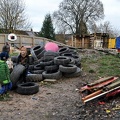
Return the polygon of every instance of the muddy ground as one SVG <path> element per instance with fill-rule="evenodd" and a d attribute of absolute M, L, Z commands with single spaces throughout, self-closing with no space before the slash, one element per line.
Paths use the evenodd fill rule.
<path fill-rule="evenodd" d="M 10 101 L 0 101 L 0 120 L 91 120 L 119 120 L 120 118 L 120 109 L 116 110 L 111 109 L 115 108 L 118 103 L 119 105 L 120 97 L 116 97 L 115 99 L 105 101 L 105 104 L 99 104 L 97 100 L 91 102 L 84 105 L 82 104 L 81 100 L 81 96 L 79 92 L 80 87 L 87 81 L 91 81 L 94 80 L 94 76 L 91 74 L 87 73 L 83 70 L 80 76 L 75 78 L 63 78 L 54 83 L 38 83 L 40 86 L 39 91 L 37 94 L 31 95 L 21 95 L 17 93 L 14 91 L 10 91 L 10 94 L 12 98 Z M 88 51 L 80 51 L 81 55 L 81 57 L 88 56 L 92 56 L 92 53 L 98 55 L 99 53 L 95 51 L 90 51 L 86 50 Z"/>

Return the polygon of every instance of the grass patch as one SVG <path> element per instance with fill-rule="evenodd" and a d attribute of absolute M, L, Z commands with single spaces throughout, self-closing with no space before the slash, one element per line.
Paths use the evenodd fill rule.
<path fill-rule="evenodd" d="M 10 56 L 18 56 L 20 54 L 18 53 L 11 53 Z"/>
<path fill-rule="evenodd" d="M 99 53 L 98 57 L 84 58 L 83 58 L 81 62 L 83 69 L 83 71 L 89 74 L 94 74 L 97 78 L 97 76 L 101 77 L 114 76 L 120 76 L 120 58 L 116 56 L 112 55 L 100 55 Z"/>

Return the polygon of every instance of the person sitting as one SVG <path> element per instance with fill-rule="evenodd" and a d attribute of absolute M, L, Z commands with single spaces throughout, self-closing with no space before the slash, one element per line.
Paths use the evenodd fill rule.
<path fill-rule="evenodd" d="M 20 49 L 20 55 L 18 56 L 16 65 L 20 64 L 24 66 L 25 66 L 25 70 L 24 70 L 22 75 L 21 76 L 22 80 L 21 78 L 19 82 L 22 82 L 20 83 L 25 82 L 26 82 L 26 76 L 28 72 L 29 62 L 29 56 L 27 52 L 27 47 L 26 49 L 23 45 Z"/>

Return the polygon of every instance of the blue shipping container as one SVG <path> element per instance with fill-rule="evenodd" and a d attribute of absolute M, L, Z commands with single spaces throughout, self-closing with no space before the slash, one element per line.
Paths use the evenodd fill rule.
<path fill-rule="evenodd" d="M 120 49 L 120 37 L 116 37 L 116 48 L 119 49 Z"/>

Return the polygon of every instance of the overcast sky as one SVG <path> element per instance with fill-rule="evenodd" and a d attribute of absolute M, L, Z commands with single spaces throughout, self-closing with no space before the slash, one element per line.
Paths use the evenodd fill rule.
<path fill-rule="evenodd" d="M 29 22 L 30 21 L 32 25 L 33 31 L 38 31 L 36 32 L 40 31 L 43 22 L 46 14 L 50 13 L 51 15 L 54 11 L 58 10 L 58 8 L 59 4 L 64 0 L 25 0 L 26 8 L 26 13 L 29 18 Z M 120 10 L 119 12 L 120 8 L 120 0 L 101 0 L 104 6 L 104 9 L 105 17 L 103 21 L 109 21 L 111 24 L 115 29 L 120 30 Z"/>

